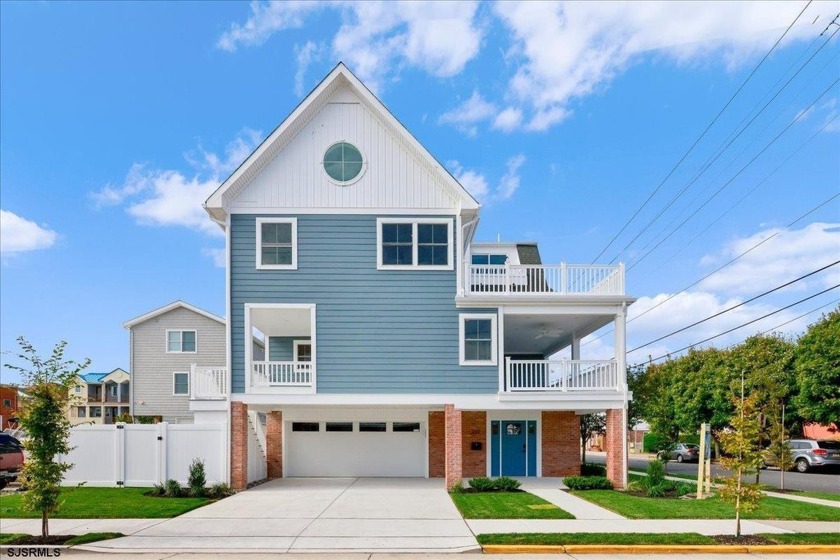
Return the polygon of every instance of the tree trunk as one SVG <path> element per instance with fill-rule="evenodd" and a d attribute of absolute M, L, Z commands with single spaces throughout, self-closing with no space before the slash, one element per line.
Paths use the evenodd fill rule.
<path fill-rule="evenodd" d="M 46 510 L 42 510 L 42 525 L 41 523 L 42 537 L 46 538 L 49 536 L 48 521 L 48 516 Z"/>
<path fill-rule="evenodd" d="M 741 523 L 740 514 L 741 504 L 740 506 L 741 497 L 742 479 L 741 481 L 742 472 L 741 468 L 738 468 L 737 473 L 738 478 L 737 481 L 737 490 L 735 507 L 736 509 L 736 537 L 741 537 Z"/>
<path fill-rule="evenodd" d="M 585 464 L 586 460 L 586 442 L 584 441 L 581 446 L 581 465 Z"/>

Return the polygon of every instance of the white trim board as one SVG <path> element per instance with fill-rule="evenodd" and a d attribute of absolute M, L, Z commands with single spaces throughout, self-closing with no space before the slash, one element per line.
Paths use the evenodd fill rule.
<path fill-rule="evenodd" d="M 130 328 L 138 324 L 168 312 L 179 308 L 183 308 L 218 322 L 222 324 L 226 323 L 225 319 L 180 300 L 178 300 L 167 305 L 151 311 L 136 318 L 123 323 L 123 328 Z"/>

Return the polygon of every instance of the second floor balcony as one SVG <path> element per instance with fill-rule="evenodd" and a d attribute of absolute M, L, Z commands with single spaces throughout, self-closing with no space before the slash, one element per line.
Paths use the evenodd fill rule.
<path fill-rule="evenodd" d="M 562 263 L 558 265 L 519 265 L 515 264 L 493 265 L 466 265 L 464 296 L 496 295 L 543 296 L 625 296 L 624 265 L 577 265 Z"/>

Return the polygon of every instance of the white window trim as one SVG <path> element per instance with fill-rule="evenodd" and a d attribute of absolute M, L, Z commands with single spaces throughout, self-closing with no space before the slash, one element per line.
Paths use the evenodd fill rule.
<path fill-rule="evenodd" d="M 498 365 L 497 340 L 498 340 L 497 321 L 497 315 L 494 313 L 463 313 L 459 315 L 459 365 L 464 366 L 494 366 Z M 465 320 L 476 320 L 474 319 L 491 320 L 491 360 L 465 360 Z"/>
<path fill-rule="evenodd" d="M 173 372 L 172 379 L 172 395 L 180 397 L 185 396 L 190 396 L 190 376 L 188 372 L 175 371 L 177 372 Z M 180 374 L 187 375 L 187 391 L 184 393 L 176 393 L 175 388 L 176 385 L 175 380 L 175 376 Z"/>
<path fill-rule="evenodd" d="M 165 332 L 165 352 L 168 354 L 196 354 L 198 347 L 198 333 L 196 329 L 167 329 Z M 195 351 L 183 351 L 183 332 L 191 332 L 195 333 Z M 169 351 L 169 332 L 178 332 L 182 333 L 180 343 L 181 350 L 177 351 Z"/>
<path fill-rule="evenodd" d="M 297 251 L 298 247 L 297 238 L 297 218 L 256 218 L 256 250 L 255 255 L 256 269 L 261 270 L 297 270 Z M 291 264 L 280 264 L 266 265 L 262 264 L 261 252 L 262 246 L 261 232 L 263 223 L 271 224 L 286 223 L 291 224 L 291 232 L 292 260 Z"/>
<path fill-rule="evenodd" d="M 388 218 L 377 218 L 377 230 L 376 234 L 377 244 L 377 270 L 454 270 L 454 240 L 452 218 L 424 218 L 420 217 L 404 218 Z M 382 240 L 382 224 L 412 224 L 412 259 L 413 265 L 389 265 L 383 264 Z M 446 265 L 418 265 L 418 240 L 417 229 L 418 224 L 447 224 L 447 238 L 448 248 Z"/>
<path fill-rule="evenodd" d="M 312 341 L 307 339 L 297 339 L 293 341 L 293 361 L 298 363 L 299 359 L 299 345 L 308 345 L 312 346 Z"/>

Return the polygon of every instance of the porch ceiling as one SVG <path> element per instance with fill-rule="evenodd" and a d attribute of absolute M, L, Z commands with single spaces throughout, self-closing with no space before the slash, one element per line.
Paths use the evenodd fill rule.
<path fill-rule="evenodd" d="M 521 314 L 504 314 L 504 345 L 505 353 L 522 354 L 543 354 L 554 353 L 572 344 L 573 334 L 581 338 L 590 334 L 614 320 L 614 315 L 560 315 L 538 314 L 533 315 Z"/>
<path fill-rule="evenodd" d="M 257 308 L 251 311 L 251 324 L 265 334 L 269 336 L 309 336 L 311 332 L 311 315 L 309 309 L 273 309 L 267 308 L 261 309 Z"/>

